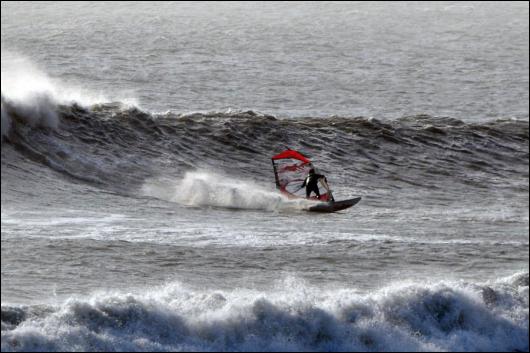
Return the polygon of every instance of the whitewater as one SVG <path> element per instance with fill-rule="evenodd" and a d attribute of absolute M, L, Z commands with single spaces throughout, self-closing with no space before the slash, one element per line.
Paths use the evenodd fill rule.
<path fill-rule="evenodd" d="M 529 351 L 529 242 L 528 3 L 236 3 L 20 3 L 2 2 L 1 126 L 1 351 Z M 290 147 L 303 153 L 326 175 L 337 200 L 361 196 L 363 201 L 348 210 L 326 215 L 307 212 L 313 201 L 289 199 L 276 191 L 270 157 Z"/>

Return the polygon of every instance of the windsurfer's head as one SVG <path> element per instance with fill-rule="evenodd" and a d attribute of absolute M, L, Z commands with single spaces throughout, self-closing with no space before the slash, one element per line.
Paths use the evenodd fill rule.
<path fill-rule="evenodd" d="M 314 168 L 312 168 L 309 170 L 309 174 L 315 174 L 315 172 Z"/>

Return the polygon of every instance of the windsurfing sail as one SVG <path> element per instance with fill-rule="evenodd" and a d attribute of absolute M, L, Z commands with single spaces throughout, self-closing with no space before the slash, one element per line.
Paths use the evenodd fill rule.
<path fill-rule="evenodd" d="M 299 152 L 288 149 L 272 157 L 272 161 L 276 184 L 277 188 L 283 193 L 290 197 L 305 197 L 305 189 L 301 188 L 302 185 L 310 170 L 313 166 L 311 161 Z M 320 200 L 327 201 L 329 197 L 329 192 L 321 194 Z"/>

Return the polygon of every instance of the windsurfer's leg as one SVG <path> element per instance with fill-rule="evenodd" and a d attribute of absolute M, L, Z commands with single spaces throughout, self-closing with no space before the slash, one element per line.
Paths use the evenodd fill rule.
<path fill-rule="evenodd" d="M 318 186 L 306 189 L 306 194 L 308 199 L 309 198 L 311 194 L 311 192 L 314 192 L 319 199 L 320 197 L 320 195 L 318 187 L 316 187 Z"/>

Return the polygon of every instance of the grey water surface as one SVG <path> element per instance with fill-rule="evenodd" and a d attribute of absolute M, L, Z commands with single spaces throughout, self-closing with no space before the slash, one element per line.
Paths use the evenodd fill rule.
<path fill-rule="evenodd" d="M 2 351 L 54 350 L 332 351 L 351 350 L 473 351 L 482 350 L 528 351 L 529 175 L 528 119 L 529 95 L 528 3 L 506 2 L 313 2 L 309 3 L 81 2 L 1 2 L 2 85 L 1 240 Z M 308 201 L 287 199 L 276 192 L 270 157 L 288 147 L 300 151 L 327 177 L 337 200 L 360 196 L 363 200 L 353 208 L 333 214 L 307 213 Z"/>

